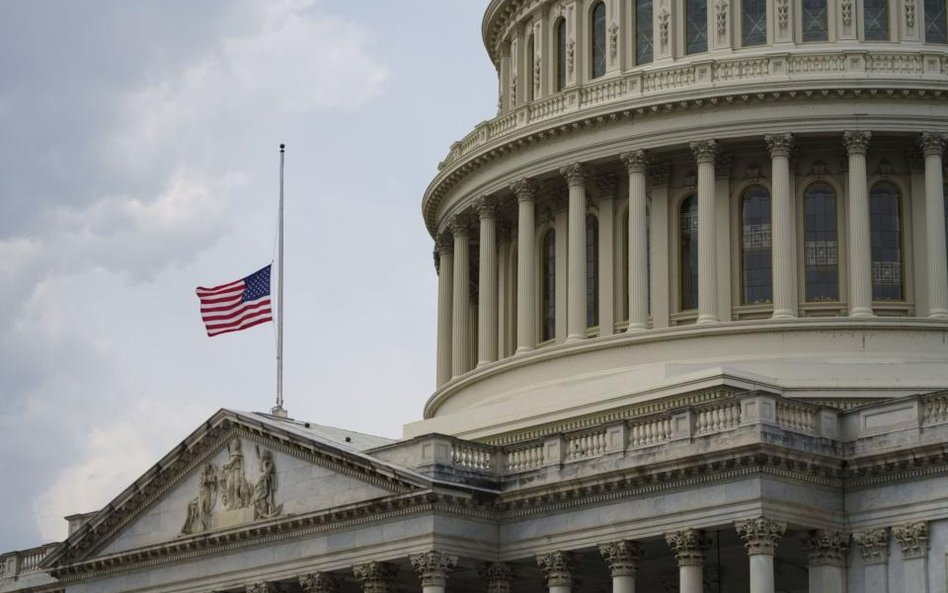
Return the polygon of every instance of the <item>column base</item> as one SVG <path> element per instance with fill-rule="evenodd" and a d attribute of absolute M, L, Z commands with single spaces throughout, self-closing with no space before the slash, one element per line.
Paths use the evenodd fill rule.
<path fill-rule="evenodd" d="M 707 314 L 699 315 L 696 321 L 696 324 L 701 324 L 718 323 L 719 321 L 718 316 Z"/>
<path fill-rule="evenodd" d="M 625 332 L 626 333 L 637 333 L 642 332 L 648 329 L 647 324 L 635 323 L 637 324 L 629 324 Z"/>
<path fill-rule="evenodd" d="M 928 317 L 930 319 L 944 319 L 948 320 L 948 309 L 944 309 L 938 308 L 940 309 L 933 309 L 929 312 Z"/>
<path fill-rule="evenodd" d="M 783 309 L 779 310 L 775 310 L 771 317 L 772 320 L 784 320 L 795 319 L 798 317 L 788 309 Z"/>
<path fill-rule="evenodd" d="M 579 335 L 573 334 L 575 335 L 569 335 L 564 342 L 568 344 L 582 341 L 586 339 L 586 335 Z"/>
<path fill-rule="evenodd" d="M 534 347 L 524 346 L 518 346 L 516 350 L 515 351 L 515 355 L 519 355 L 524 354 L 531 352 L 535 349 Z"/>
<path fill-rule="evenodd" d="M 848 316 L 852 318 L 871 318 L 875 317 L 875 316 L 871 308 L 862 307 L 858 307 L 850 310 Z"/>

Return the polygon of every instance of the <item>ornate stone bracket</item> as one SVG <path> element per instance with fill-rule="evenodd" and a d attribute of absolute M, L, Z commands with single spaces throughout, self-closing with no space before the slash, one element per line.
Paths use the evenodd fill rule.
<path fill-rule="evenodd" d="M 764 517 L 751 519 L 735 522 L 735 527 L 742 540 L 749 555 L 757 555 L 761 554 L 774 555 L 777 545 L 784 534 L 787 526 L 786 522 L 778 521 Z"/>
<path fill-rule="evenodd" d="M 645 550 L 640 546 L 638 542 L 627 540 L 618 541 L 599 545 L 599 551 L 608 564 L 612 578 L 620 576 L 635 576 L 639 561 L 645 556 Z"/>
<path fill-rule="evenodd" d="M 826 566 L 845 567 L 846 563 L 845 558 L 849 545 L 850 535 L 843 532 L 827 530 L 813 530 L 802 536 L 804 549 L 808 551 L 809 566 Z"/>
<path fill-rule="evenodd" d="M 512 593 L 511 581 L 512 577 L 512 571 L 509 564 L 496 562 L 486 564 L 481 567 L 479 571 L 479 575 L 482 581 L 486 582 L 486 587 L 487 593 Z"/>
<path fill-rule="evenodd" d="M 558 551 L 554 551 L 537 557 L 537 561 L 538 565 L 544 574 L 546 581 L 548 587 L 561 586 L 571 587 L 574 579 L 574 559 L 572 554 L 568 552 Z"/>
<path fill-rule="evenodd" d="M 888 532 L 888 528 L 883 527 L 855 533 L 853 537 L 856 544 L 858 545 L 864 564 L 874 564 L 887 562 L 889 553 Z"/>
<path fill-rule="evenodd" d="M 710 543 L 703 530 L 695 529 L 687 529 L 665 535 L 666 541 L 676 557 L 677 562 L 679 566 L 702 566 L 704 563 L 704 554 Z"/>
<path fill-rule="evenodd" d="M 447 580 L 449 575 L 457 565 L 458 559 L 457 555 L 451 555 L 432 550 L 423 553 L 411 555 L 409 559 L 423 587 L 430 586 L 435 586 L 442 587 L 446 586 Z"/>
<path fill-rule="evenodd" d="M 363 593 L 388 593 L 390 589 L 395 575 L 398 568 L 391 564 L 383 562 L 370 561 L 366 563 L 353 566 L 353 573 L 355 577 L 360 583 L 362 587 Z"/>
<path fill-rule="evenodd" d="M 924 521 L 893 527 L 892 532 L 893 536 L 900 545 L 903 559 L 927 558 L 929 546 L 928 530 L 928 523 Z"/>
<path fill-rule="evenodd" d="M 334 574 L 322 572 L 316 572 L 299 577 L 299 582 L 304 593 L 338 593 L 338 581 Z"/>

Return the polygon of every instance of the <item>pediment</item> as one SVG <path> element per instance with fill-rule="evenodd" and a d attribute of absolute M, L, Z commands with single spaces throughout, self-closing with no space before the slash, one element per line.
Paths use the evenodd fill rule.
<path fill-rule="evenodd" d="M 217 535 L 292 522 L 318 514 L 424 490 L 431 486 L 424 477 L 382 462 L 368 455 L 299 430 L 289 422 L 226 410 L 220 411 L 65 541 L 44 564 L 54 567 L 166 545 L 178 546 Z"/>

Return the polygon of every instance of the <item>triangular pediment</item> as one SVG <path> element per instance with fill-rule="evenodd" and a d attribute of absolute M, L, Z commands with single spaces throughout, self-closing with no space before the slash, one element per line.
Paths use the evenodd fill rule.
<path fill-rule="evenodd" d="M 100 557 L 111 557 L 165 545 L 188 546 L 191 540 L 206 542 L 209 538 L 261 528 L 275 528 L 338 509 L 346 509 L 426 490 L 431 486 L 425 477 L 381 461 L 357 450 L 304 429 L 301 424 L 268 416 L 221 410 L 66 540 L 44 563 L 53 567 L 85 562 Z"/>

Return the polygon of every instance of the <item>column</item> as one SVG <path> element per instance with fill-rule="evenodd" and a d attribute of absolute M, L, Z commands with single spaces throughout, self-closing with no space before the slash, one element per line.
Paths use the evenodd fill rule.
<path fill-rule="evenodd" d="M 687 529 L 666 535 L 666 541 L 675 555 L 679 568 L 679 593 L 703 593 L 703 573 L 704 555 L 709 543 L 703 531 L 696 529 Z"/>
<path fill-rule="evenodd" d="M 478 352 L 477 365 L 480 366 L 497 360 L 497 319 L 498 315 L 497 276 L 496 218 L 496 200 L 489 196 L 483 196 L 474 201 L 474 207 L 480 219 L 480 226 L 478 304 Z"/>
<path fill-rule="evenodd" d="M 599 545 L 599 550 L 609 567 L 613 585 L 612 593 L 635 593 L 635 581 L 638 564 L 644 554 L 644 550 L 637 541 L 621 540 L 614 542 Z"/>
<path fill-rule="evenodd" d="M 671 168 L 668 163 L 655 163 L 648 166 L 648 183 L 651 188 L 651 199 L 649 213 L 649 232 L 650 304 L 652 328 L 664 328 L 670 325 L 670 283 L 669 242 L 668 238 L 669 220 L 669 212 L 668 197 Z"/>
<path fill-rule="evenodd" d="M 512 577 L 512 571 L 508 564 L 497 562 L 484 564 L 479 570 L 479 575 L 482 580 L 486 582 L 486 593 L 512 593 L 511 581 Z"/>
<path fill-rule="evenodd" d="M 304 593 L 338 593 L 338 582 L 335 576 L 331 573 L 317 572 L 304 575 L 299 578 L 300 587 Z"/>
<path fill-rule="evenodd" d="M 517 265 L 517 353 L 528 352 L 536 347 L 536 300 L 535 277 L 535 211 L 536 183 L 531 179 L 522 179 L 511 186 L 518 200 L 518 242 Z"/>
<path fill-rule="evenodd" d="M 574 578 L 574 560 L 572 554 L 568 552 L 558 551 L 554 551 L 537 557 L 537 561 L 538 565 L 544 574 L 549 593 L 570 593 Z"/>
<path fill-rule="evenodd" d="M 452 376 L 457 377 L 468 371 L 469 357 L 469 344 L 470 336 L 469 332 L 470 298 L 469 273 L 469 237 L 468 222 L 465 217 L 459 215 L 452 218 L 449 224 L 453 233 L 454 253 L 453 298 L 452 353 Z"/>
<path fill-rule="evenodd" d="M 809 591 L 825 593 L 845 593 L 846 563 L 846 554 L 849 544 L 849 535 L 843 532 L 827 530 L 812 530 L 803 537 L 804 548 L 808 553 L 808 565 Z"/>
<path fill-rule="evenodd" d="M 889 553 L 888 528 L 882 527 L 854 533 L 853 538 L 859 549 L 864 567 L 864 593 L 888 593 L 888 575 L 887 566 Z"/>
<path fill-rule="evenodd" d="M 568 246 L 567 293 L 568 297 L 567 310 L 567 342 L 582 340 L 586 335 L 586 239 L 585 234 L 586 186 L 587 169 L 580 163 L 574 163 L 561 169 L 560 173 L 566 178 L 569 189 L 568 224 Z"/>
<path fill-rule="evenodd" d="M 648 245 L 646 175 L 648 162 L 645 150 L 638 150 L 620 155 L 627 168 L 629 187 L 628 228 L 628 301 L 629 316 L 627 332 L 632 333 L 646 329 L 648 322 L 648 294 L 649 286 Z"/>
<path fill-rule="evenodd" d="M 353 566 L 353 573 L 355 577 L 360 583 L 363 593 L 385 593 L 394 592 L 394 579 L 397 569 L 394 565 L 384 562 L 371 561 L 366 563 Z"/>
<path fill-rule="evenodd" d="M 410 561 L 422 585 L 422 593 L 445 593 L 446 583 L 449 575 L 457 565 L 458 557 L 433 550 L 410 556 Z"/>
<path fill-rule="evenodd" d="M 927 560 L 929 548 L 928 523 L 924 521 L 893 527 L 892 532 L 893 536 L 900 545 L 903 563 L 903 593 L 928 593 L 928 571 Z"/>
<path fill-rule="evenodd" d="M 598 315 L 599 336 L 608 336 L 613 334 L 615 321 L 614 313 L 615 307 L 614 292 L 615 288 L 614 261 L 615 254 L 614 215 L 614 201 L 616 186 L 616 180 L 614 176 L 608 175 L 599 178 L 599 188 L 602 193 L 599 199 L 598 206 L 598 281 L 599 308 Z"/>
<path fill-rule="evenodd" d="M 735 522 L 735 528 L 743 541 L 749 557 L 750 579 L 750 593 L 775 593 L 774 568 L 773 560 L 776 548 L 786 529 L 786 523 L 762 517 L 745 520 Z"/>
<path fill-rule="evenodd" d="M 946 255 L 946 245 L 944 215 L 943 157 L 944 137 L 940 134 L 926 132 L 921 135 L 921 146 L 925 160 L 925 201 L 927 252 L 927 269 L 929 304 L 929 317 L 943 319 L 948 317 L 948 268 L 945 261 Z"/>
<path fill-rule="evenodd" d="M 773 182 L 772 205 L 772 277 L 774 309 L 772 319 L 791 319 L 796 317 L 797 305 L 795 231 L 794 214 L 789 167 L 789 159 L 793 144 L 793 138 L 790 133 L 777 135 L 766 135 L 765 139 L 772 159 L 772 178 Z"/>
<path fill-rule="evenodd" d="M 699 265 L 698 276 L 698 306 L 699 312 L 697 324 L 718 322 L 717 287 L 717 261 L 715 227 L 716 212 L 715 187 L 715 158 L 717 150 L 716 140 L 694 141 L 690 145 L 698 166 L 698 233 L 699 237 L 698 254 Z"/>
<path fill-rule="evenodd" d="M 849 194 L 848 198 L 849 210 L 849 230 L 848 234 L 849 258 L 849 316 L 856 318 L 873 317 L 871 305 L 872 296 L 870 228 L 866 165 L 866 155 L 871 134 L 867 131 L 845 131 L 843 141 L 848 154 L 849 166 Z"/>
<path fill-rule="evenodd" d="M 453 238 L 446 234 L 440 234 L 437 241 L 439 258 L 438 277 L 438 311 L 437 344 L 437 374 L 436 381 L 439 388 L 450 380 L 452 373 L 452 329 L 453 317 L 452 313 L 453 289 Z"/>

